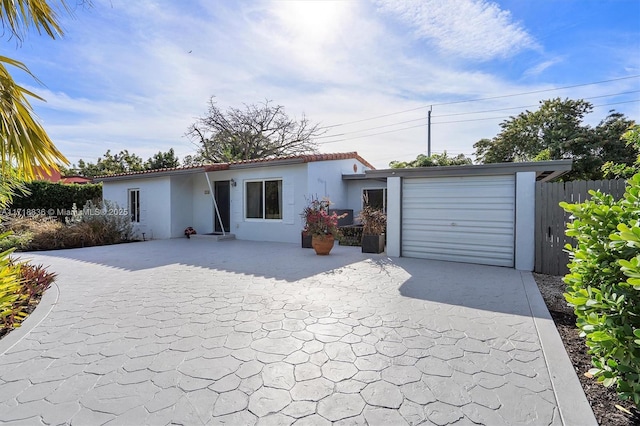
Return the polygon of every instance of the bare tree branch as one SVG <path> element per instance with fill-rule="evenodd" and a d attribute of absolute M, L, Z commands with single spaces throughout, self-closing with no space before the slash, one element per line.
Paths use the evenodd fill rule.
<path fill-rule="evenodd" d="M 257 105 L 244 105 L 244 109 L 232 108 L 223 111 L 215 104 L 213 96 L 209 101 L 209 108 L 206 116 L 198 118 L 189 128 L 186 135 L 199 146 L 198 157 L 211 162 L 225 162 L 299 155 L 317 152 L 317 144 L 313 139 L 324 133 L 317 124 L 313 124 L 304 116 L 299 120 L 293 119 L 286 115 L 283 106 L 272 104 L 269 100 Z"/>

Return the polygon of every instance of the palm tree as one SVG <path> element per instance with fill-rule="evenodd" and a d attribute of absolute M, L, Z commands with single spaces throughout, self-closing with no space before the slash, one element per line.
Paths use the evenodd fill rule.
<path fill-rule="evenodd" d="M 44 129 L 36 119 L 28 98 L 43 99 L 16 83 L 6 66 L 12 66 L 26 72 L 37 80 L 23 63 L 4 56 L 0 56 L 0 158 L 2 162 L 2 185 L 11 181 L 9 170 L 14 169 L 20 178 L 29 180 L 34 178 L 38 165 L 46 171 L 57 170 L 60 164 L 68 164 L 68 160 L 55 146 Z M 63 34 L 56 12 L 46 0 L 0 0 L 0 19 L 4 29 L 9 31 L 20 43 L 32 27 L 40 34 L 44 33 L 53 39 Z M 68 10 L 65 0 L 60 0 L 60 4 L 64 10 Z M 0 204 L 6 200 L 0 200 Z"/>

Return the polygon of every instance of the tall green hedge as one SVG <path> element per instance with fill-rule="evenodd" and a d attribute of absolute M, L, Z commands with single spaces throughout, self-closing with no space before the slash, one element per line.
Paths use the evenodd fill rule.
<path fill-rule="evenodd" d="M 576 240 L 576 247 L 566 246 L 571 255 L 570 272 L 564 279 L 567 286 L 566 300 L 573 306 L 577 317 L 577 324 L 586 340 L 594 367 L 590 372 L 606 386 L 614 386 L 622 399 L 633 401 L 636 405 L 640 404 L 640 172 L 628 181 L 624 198 L 616 202 L 612 196 L 593 191 L 591 200 L 578 204 L 561 203 L 561 207 L 572 214 L 573 220 L 568 226 L 567 234 Z"/>
<path fill-rule="evenodd" d="M 33 181 L 25 184 L 31 195 L 14 197 L 13 203 L 8 207 L 10 211 L 29 209 L 49 211 L 51 209 L 57 212 L 62 209 L 66 210 L 70 210 L 75 202 L 77 208 L 81 209 L 87 201 L 92 200 L 102 199 L 102 184 L 71 184 L 53 183 L 45 181 Z"/>

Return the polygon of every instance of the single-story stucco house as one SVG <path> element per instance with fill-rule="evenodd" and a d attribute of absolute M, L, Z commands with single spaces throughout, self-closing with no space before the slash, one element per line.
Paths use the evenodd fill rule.
<path fill-rule="evenodd" d="M 95 178 L 103 183 L 103 198 L 127 209 L 137 233 L 148 239 L 184 238 L 184 228 L 193 227 L 199 234 L 230 233 L 239 239 L 299 243 L 302 226 L 301 212 L 311 197 L 329 197 L 336 209 L 351 209 L 356 217 L 363 205 L 363 193 L 367 193 L 370 202 L 383 207 L 387 213 L 387 255 L 468 262 L 532 270 L 534 265 L 535 181 L 552 179 L 572 169 L 570 160 L 540 162 L 377 170 L 355 152 L 304 155 L 273 159 L 244 161 L 138 172 Z"/>

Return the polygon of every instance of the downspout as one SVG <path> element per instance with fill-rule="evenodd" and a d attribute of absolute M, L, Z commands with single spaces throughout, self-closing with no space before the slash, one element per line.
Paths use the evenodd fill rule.
<path fill-rule="evenodd" d="M 213 189 L 212 185 L 207 172 L 204 172 L 207 181 L 214 207 L 216 215 L 217 218 L 221 228 L 223 236 L 227 236 L 226 235 L 225 231 L 218 208 Z M 214 228 L 213 232 L 215 232 L 215 225 Z"/>

